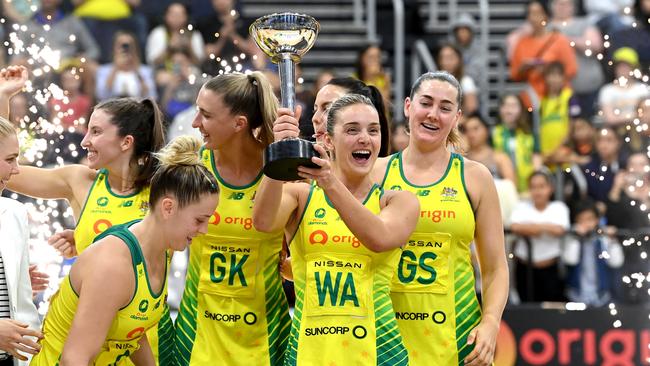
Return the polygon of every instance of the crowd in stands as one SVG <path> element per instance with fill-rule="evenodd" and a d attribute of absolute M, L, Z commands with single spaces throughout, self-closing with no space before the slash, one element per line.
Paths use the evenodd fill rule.
<path fill-rule="evenodd" d="M 505 93 L 491 116 L 479 114 L 480 93 L 479 78 L 487 72 L 487 62 L 481 62 L 477 23 L 470 14 L 461 14 L 450 26 L 449 36 L 431 47 L 438 68 L 453 74 L 462 84 L 464 117 L 458 128 L 464 138 L 464 155 L 487 166 L 498 185 L 515 282 L 512 301 L 577 301 L 600 307 L 611 300 L 640 303 L 650 300 L 644 274 L 650 272 L 647 256 L 650 221 L 650 169 L 648 143 L 650 136 L 650 90 L 647 83 L 650 63 L 650 0 L 550 0 L 529 2 L 522 24 L 506 37 L 510 80 L 522 82 L 522 93 Z M 22 130 L 22 149 L 36 151 L 23 164 L 52 164 L 83 161 L 84 153 L 80 145 L 93 104 L 113 97 L 155 97 L 166 114 L 169 137 L 192 132 L 196 96 L 205 79 L 223 72 L 262 70 L 279 91 L 277 68 L 261 53 L 247 32 L 252 19 L 243 18 L 236 0 L 39 0 L 15 0 L 1 4 L 5 20 L 0 35 L 8 46 L 0 56 L 1 65 L 22 64 L 31 69 L 33 89 L 12 99 L 11 121 Z M 386 101 L 392 101 L 391 73 L 385 69 L 388 54 L 376 43 L 359 50 L 354 75 L 342 75 L 335 70 L 323 69 L 311 89 L 298 84 L 298 101 L 303 108 L 301 127 L 304 138 L 314 138 L 311 120 L 316 91 L 332 77 L 353 76 L 378 88 Z M 393 152 L 403 149 L 408 142 L 406 125 L 394 122 L 391 137 Z"/>

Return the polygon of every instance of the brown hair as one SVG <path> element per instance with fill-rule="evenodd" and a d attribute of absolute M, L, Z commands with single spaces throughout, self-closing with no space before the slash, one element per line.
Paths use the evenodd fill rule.
<path fill-rule="evenodd" d="M 159 163 L 155 173 L 152 177 L 149 200 L 151 208 L 155 207 L 160 198 L 172 193 L 178 201 L 181 208 L 198 201 L 203 194 L 219 194 L 219 188 L 216 178 L 203 164 L 199 155 L 199 151 L 202 145 L 201 141 L 191 136 L 180 136 L 172 141 L 155 155 Z"/>
<path fill-rule="evenodd" d="M 423 82 L 433 80 L 445 82 L 453 86 L 457 92 L 456 100 L 457 106 L 457 110 L 460 110 L 462 103 L 462 89 L 460 83 L 453 75 L 446 71 L 435 71 L 433 72 L 428 72 L 421 75 L 414 83 L 411 89 L 409 97 L 412 101 L 416 93 L 420 91 Z M 462 143 L 462 139 L 456 126 L 450 132 L 446 140 L 446 146 L 450 146 L 459 151 L 461 150 Z M 407 131 L 409 125 L 407 123 Z"/>
<path fill-rule="evenodd" d="M 253 137 L 265 147 L 274 141 L 274 137 L 272 131 L 273 123 L 277 117 L 278 101 L 268 80 L 261 72 L 255 71 L 248 75 L 239 73 L 232 73 L 219 75 L 211 79 L 204 84 L 204 88 L 213 92 L 221 96 L 225 105 L 230 108 L 230 112 L 234 115 L 242 115 L 246 117 L 248 122 L 249 130 Z"/>
<path fill-rule="evenodd" d="M 103 110 L 111 116 L 110 123 L 116 126 L 120 137 L 131 135 L 134 139 L 134 151 L 131 162 L 138 166 L 134 184 L 137 191 L 148 185 L 156 169 L 156 160 L 151 158 L 151 154 L 156 152 L 164 146 L 164 136 L 163 115 L 155 101 L 148 98 L 139 101 L 133 98 L 118 98 L 103 102 L 95 106 L 94 110 Z"/>

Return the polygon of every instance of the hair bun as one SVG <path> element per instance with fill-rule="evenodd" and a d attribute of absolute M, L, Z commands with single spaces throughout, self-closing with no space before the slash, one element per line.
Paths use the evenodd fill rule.
<path fill-rule="evenodd" d="M 201 165 L 202 163 L 199 153 L 202 143 L 198 138 L 191 136 L 179 136 L 170 142 L 155 155 L 161 166 L 165 167 L 176 166 L 188 166 Z"/>

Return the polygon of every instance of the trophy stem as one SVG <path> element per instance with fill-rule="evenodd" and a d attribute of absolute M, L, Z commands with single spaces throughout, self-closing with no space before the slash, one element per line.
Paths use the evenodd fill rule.
<path fill-rule="evenodd" d="M 291 58 L 291 53 L 282 53 L 278 64 L 281 90 L 281 105 L 283 108 L 287 108 L 293 111 L 295 107 L 295 65 Z"/>

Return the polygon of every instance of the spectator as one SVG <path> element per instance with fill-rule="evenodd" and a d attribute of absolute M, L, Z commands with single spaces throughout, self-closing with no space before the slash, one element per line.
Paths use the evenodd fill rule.
<path fill-rule="evenodd" d="M 13 42 L 14 54 L 14 63 L 24 58 L 37 58 L 38 63 L 53 62 L 28 53 L 28 49 L 33 43 L 41 50 L 46 46 L 59 53 L 61 64 L 76 59 L 84 58 L 88 60 L 97 60 L 100 54 L 98 46 L 89 31 L 79 19 L 72 15 L 66 15 L 60 8 L 62 0 L 43 0 L 40 9 L 34 13 L 30 19 L 26 22 L 24 30 L 16 30 L 17 42 Z M 55 69 L 58 65 L 49 64 Z"/>
<path fill-rule="evenodd" d="M 493 150 L 489 127 L 486 121 L 478 113 L 470 116 L 460 124 L 458 129 L 462 136 L 466 147 L 465 157 L 478 162 L 488 168 L 493 178 L 498 193 L 499 203 L 504 224 L 508 226 L 512 211 L 518 200 L 518 196 L 516 186 L 516 177 L 512 162 L 506 153 Z"/>
<path fill-rule="evenodd" d="M 635 0 L 610 0 L 606 1 L 598 0 L 583 0 L 583 5 L 588 16 L 592 23 L 596 24 L 603 34 L 611 34 L 628 27 L 632 24 L 632 20 L 630 17 L 624 15 L 624 9 L 632 6 Z"/>
<path fill-rule="evenodd" d="M 603 68 L 596 55 L 603 51 L 603 40 L 600 31 L 586 18 L 579 18 L 575 17 L 576 0 L 551 0 L 551 6 L 553 17 L 551 21 L 552 26 L 568 38 L 573 43 L 578 66 L 576 75 L 571 84 L 581 108 L 583 115 L 590 117 L 594 115 L 598 91 L 605 82 L 605 78 Z"/>
<path fill-rule="evenodd" d="M 85 82 L 86 88 L 85 93 L 92 93 L 94 83 L 93 76 L 97 68 L 97 61 L 100 55 L 100 48 L 82 21 L 72 15 L 66 15 L 61 8 L 61 0 L 43 0 L 40 9 L 21 27 L 16 32 L 16 38 L 10 39 L 13 50 L 13 55 L 12 63 L 27 65 L 31 68 L 43 68 L 42 76 L 35 79 L 34 83 L 37 88 L 47 87 L 51 81 L 51 74 L 47 73 L 48 69 L 57 69 L 64 64 L 84 62 L 83 66 L 88 72 Z M 30 48 L 33 44 L 37 48 Z M 30 58 L 34 60 L 32 65 Z"/>
<path fill-rule="evenodd" d="M 602 87 L 599 94 L 598 100 L 599 106 L 602 112 L 603 122 L 612 126 L 620 126 L 630 122 L 636 117 L 637 113 L 636 109 L 639 99 L 649 95 L 648 86 L 638 81 L 634 75 L 633 70 L 639 67 L 639 59 L 635 50 L 628 47 L 623 47 L 615 51 L 612 58 L 615 78 L 612 82 Z"/>
<path fill-rule="evenodd" d="M 40 0 L 13 0 L 11 1 L 4 1 L 0 6 L 0 8 L 6 16 L 10 22 L 17 24 L 23 24 L 29 21 L 34 13 L 34 6 L 40 8 Z"/>
<path fill-rule="evenodd" d="M 624 165 L 619 153 L 621 148 L 621 144 L 620 139 L 613 128 L 609 127 L 604 127 L 597 131 L 596 140 L 596 154 L 592 157 L 591 161 L 582 167 L 587 184 L 588 194 L 591 198 L 599 202 L 605 201 L 613 185 L 615 176 Z"/>
<path fill-rule="evenodd" d="M 518 240 L 514 252 L 517 259 L 516 266 L 516 287 L 521 300 L 525 302 L 558 301 L 564 301 L 563 291 L 564 285 L 559 273 L 559 261 L 561 254 L 561 245 L 562 237 L 570 227 L 569 209 L 562 201 L 552 201 L 554 182 L 552 177 L 548 172 L 536 171 L 530 176 L 529 185 L 531 199 L 519 202 L 512 212 L 510 230 L 517 235 L 530 238 L 532 254 L 529 254 L 527 246 L 523 240 Z M 532 284 L 527 279 L 527 272 L 532 270 Z"/>
<path fill-rule="evenodd" d="M 382 63 L 382 51 L 379 46 L 372 44 L 364 47 L 358 52 L 355 67 L 354 77 L 362 81 L 367 85 L 375 86 L 381 93 L 385 101 L 391 101 L 391 77 L 384 71 Z"/>
<path fill-rule="evenodd" d="M 627 161 L 626 169 L 618 171 L 612 184 L 607 196 L 607 223 L 618 228 L 631 229 L 637 229 L 650 227 L 650 221 L 647 215 L 647 210 L 650 206 L 650 174 L 648 171 L 649 162 L 646 154 L 642 153 L 631 154 Z"/>
<path fill-rule="evenodd" d="M 540 150 L 546 164 L 550 167 L 557 167 L 557 164 L 563 164 L 569 162 L 571 155 L 567 145 L 569 138 L 569 132 L 572 119 L 580 115 L 580 106 L 573 94 L 573 90 L 568 86 L 563 64 L 559 62 L 555 61 L 546 65 L 544 69 L 544 81 L 546 85 L 546 94 L 542 99 L 540 104 L 540 128 L 539 132 Z"/>
<path fill-rule="evenodd" d="M 110 62 L 112 53 L 111 45 L 118 32 L 125 31 L 133 33 L 137 39 L 139 44 L 145 44 L 147 33 L 146 26 L 142 25 L 147 21 L 137 19 L 137 15 L 133 14 L 133 9 L 139 6 L 141 0 L 70 0 L 75 7 L 74 15 L 80 18 L 88 28 L 90 32 L 101 48 L 101 52 L 99 62 L 104 63 Z"/>
<path fill-rule="evenodd" d="M 252 69 L 252 61 L 247 59 L 257 52 L 257 47 L 249 36 L 248 29 L 250 22 L 242 17 L 240 12 L 235 9 L 235 0 L 212 0 L 212 5 L 216 13 L 198 19 L 197 26 L 203 37 L 205 44 L 205 53 L 207 57 L 202 65 L 202 70 L 210 75 L 216 76 L 220 71 L 229 71 L 236 70 L 236 64 L 242 64 Z"/>
<path fill-rule="evenodd" d="M 392 123 L 391 128 L 392 129 L 391 134 L 391 144 L 390 142 L 391 150 L 391 154 L 399 152 L 403 150 L 408 146 L 409 142 L 409 133 L 407 127 L 405 123 Z"/>
<path fill-rule="evenodd" d="M 473 115 L 468 117 L 459 127 L 459 131 L 464 139 L 466 144 L 467 149 L 465 155 L 469 159 L 476 161 L 487 167 L 494 179 L 503 179 L 511 181 L 514 185 L 516 181 L 514 169 L 510 158 L 502 152 L 493 150 L 491 142 L 489 127 L 486 121 L 480 115 Z"/>
<path fill-rule="evenodd" d="M 594 153 L 595 145 L 595 130 L 591 123 L 585 117 L 579 117 L 574 119 L 571 128 L 569 146 L 575 156 L 573 162 L 583 165 L 588 163 L 592 154 Z"/>
<path fill-rule="evenodd" d="M 647 250 L 647 234 L 650 227 L 650 219 L 647 211 L 650 206 L 650 174 L 648 168 L 650 161 L 645 153 L 637 153 L 630 156 L 627 161 L 626 169 L 618 172 L 608 196 L 607 207 L 607 223 L 616 227 L 620 230 L 624 230 L 626 240 L 632 237 L 632 242 L 644 243 L 644 246 L 632 245 L 624 247 L 625 261 L 623 272 L 628 280 L 623 283 L 624 291 L 623 296 L 625 301 L 629 303 L 648 303 L 648 292 L 650 288 L 645 280 L 630 280 L 631 274 L 638 273 L 647 273 L 650 269 L 647 262 L 642 253 Z"/>
<path fill-rule="evenodd" d="M 63 90 L 63 95 L 59 98 L 54 96 L 48 100 L 48 105 L 50 121 L 54 124 L 62 126 L 62 132 L 59 128 L 59 138 L 53 139 L 54 144 L 45 151 L 43 161 L 46 162 L 56 163 L 58 158 L 67 163 L 80 163 L 86 156 L 86 150 L 77 148 L 81 143 L 86 132 L 87 122 L 91 112 L 92 104 L 92 98 L 84 93 L 82 86 L 83 78 L 79 69 L 73 66 L 68 66 L 59 75 L 60 81 L 60 85 Z"/>
<path fill-rule="evenodd" d="M 166 65 L 169 61 L 167 50 L 169 48 L 187 48 L 190 52 L 190 56 L 191 62 L 197 65 L 204 59 L 204 43 L 200 32 L 192 30 L 192 27 L 188 27 L 188 11 L 186 5 L 180 2 L 171 2 L 165 11 L 164 24 L 155 27 L 150 33 L 147 39 L 146 48 L 146 60 L 149 65 Z"/>
<path fill-rule="evenodd" d="M 468 13 L 461 13 L 459 17 L 451 22 L 451 30 L 449 36 L 449 42 L 459 49 L 462 54 L 463 66 L 467 75 L 476 81 L 480 81 L 482 76 L 487 74 L 487 62 L 482 56 L 480 41 L 476 36 L 478 27 L 473 17 Z"/>
<path fill-rule="evenodd" d="M 545 85 L 543 75 L 544 66 L 554 61 L 560 61 L 564 66 L 567 80 L 572 80 L 576 73 L 577 69 L 575 54 L 567 38 L 558 32 L 547 29 L 548 13 L 541 1 L 533 0 L 527 6 L 527 21 L 532 30 L 531 34 L 522 36 L 516 43 L 510 62 L 510 77 L 516 81 L 526 81 L 541 99 L 545 94 Z M 531 106 L 531 101 L 525 101 L 527 106 Z"/>
<path fill-rule="evenodd" d="M 450 44 L 443 44 L 439 49 L 436 55 L 436 63 L 441 70 L 446 71 L 453 75 L 460 82 L 463 94 L 462 107 L 463 114 L 467 116 L 474 114 L 477 111 L 479 102 L 478 99 L 478 89 L 475 82 L 472 78 L 465 74 L 461 50 Z"/>
<path fill-rule="evenodd" d="M 515 168 L 517 179 L 517 188 L 520 193 L 528 192 L 528 179 L 534 170 L 542 165 L 539 153 L 539 146 L 537 138 L 533 135 L 530 119 L 530 115 L 524 107 L 523 103 L 520 97 L 515 94 L 506 94 L 499 100 L 498 122 L 492 132 L 492 139 L 495 150 L 506 153 L 510 158 Z"/>
<path fill-rule="evenodd" d="M 192 64 L 190 52 L 187 48 L 170 50 L 170 61 L 172 64 L 173 74 L 170 81 L 166 86 L 163 93 L 161 104 L 168 117 L 173 118 L 180 112 L 188 108 L 193 105 L 203 82 L 198 68 Z"/>
<path fill-rule="evenodd" d="M 650 37 L 650 24 L 648 20 L 650 17 L 650 2 L 646 0 L 634 0 L 634 23 L 632 27 L 627 27 L 615 32 L 611 32 L 611 42 L 613 50 L 623 47 L 630 47 L 636 51 L 644 70 L 647 70 L 650 65 L 650 42 L 647 41 Z"/>
<path fill-rule="evenodd" d="M 612 300 L 615 276 L 614 269 L 622 266 L 624 258 L 622 247 L 615 238 L 605 235 L 599 229 L 601 215 L 594 201 L 589 200 L 578 203 L 574 212 L 574 219 L 573 234 L 569 236 L 564 248 L 562 257 L 564 262 L 568 267 L 567 280 L 567 297 L 570 301 L 584 303 L 589 306 L 603 306 Z"/>
<path fill-rule="evenodd" d="M 194 104 L 183 111 L 177 113 L 169 127 L 165 136 L 167 140 L 171 141 L 177 137 L 187 135 L 194 136 L 198 138 L 202 138 L 201 132 L 197 129 L 192 127 L 192 123 L 197 113 L 197 108 Z"/>
<path fill-rule="evenodd" d="M 138 97 L 143 98 L 147 97 L 156 98 L 156 89 L 152 69 L 148 66 L 141 64 L 140 53 L 140 49 L 136 38 L 130 33 L 120 31 L 115 34 L 115 38 L 113 42 L 113 62 L 99 67 L 97 71 L 96 82 L 96 98 L 100 101 L 116 97 Z"/>
<path fill-rule="evenodd" d="M 50 119 L 52 123 L 59 124 L 66 130 L 71 130 L 79 134 L 84 135 L 86 131 L 86 125 L 93 104 L 92 97 L 84 93 L 82 73 L 77 66 L 69 65 L 62 70 L 59 75 L 59 84 L 64 93 L 60 98 L 53 96 L 48 102 Z"/>

